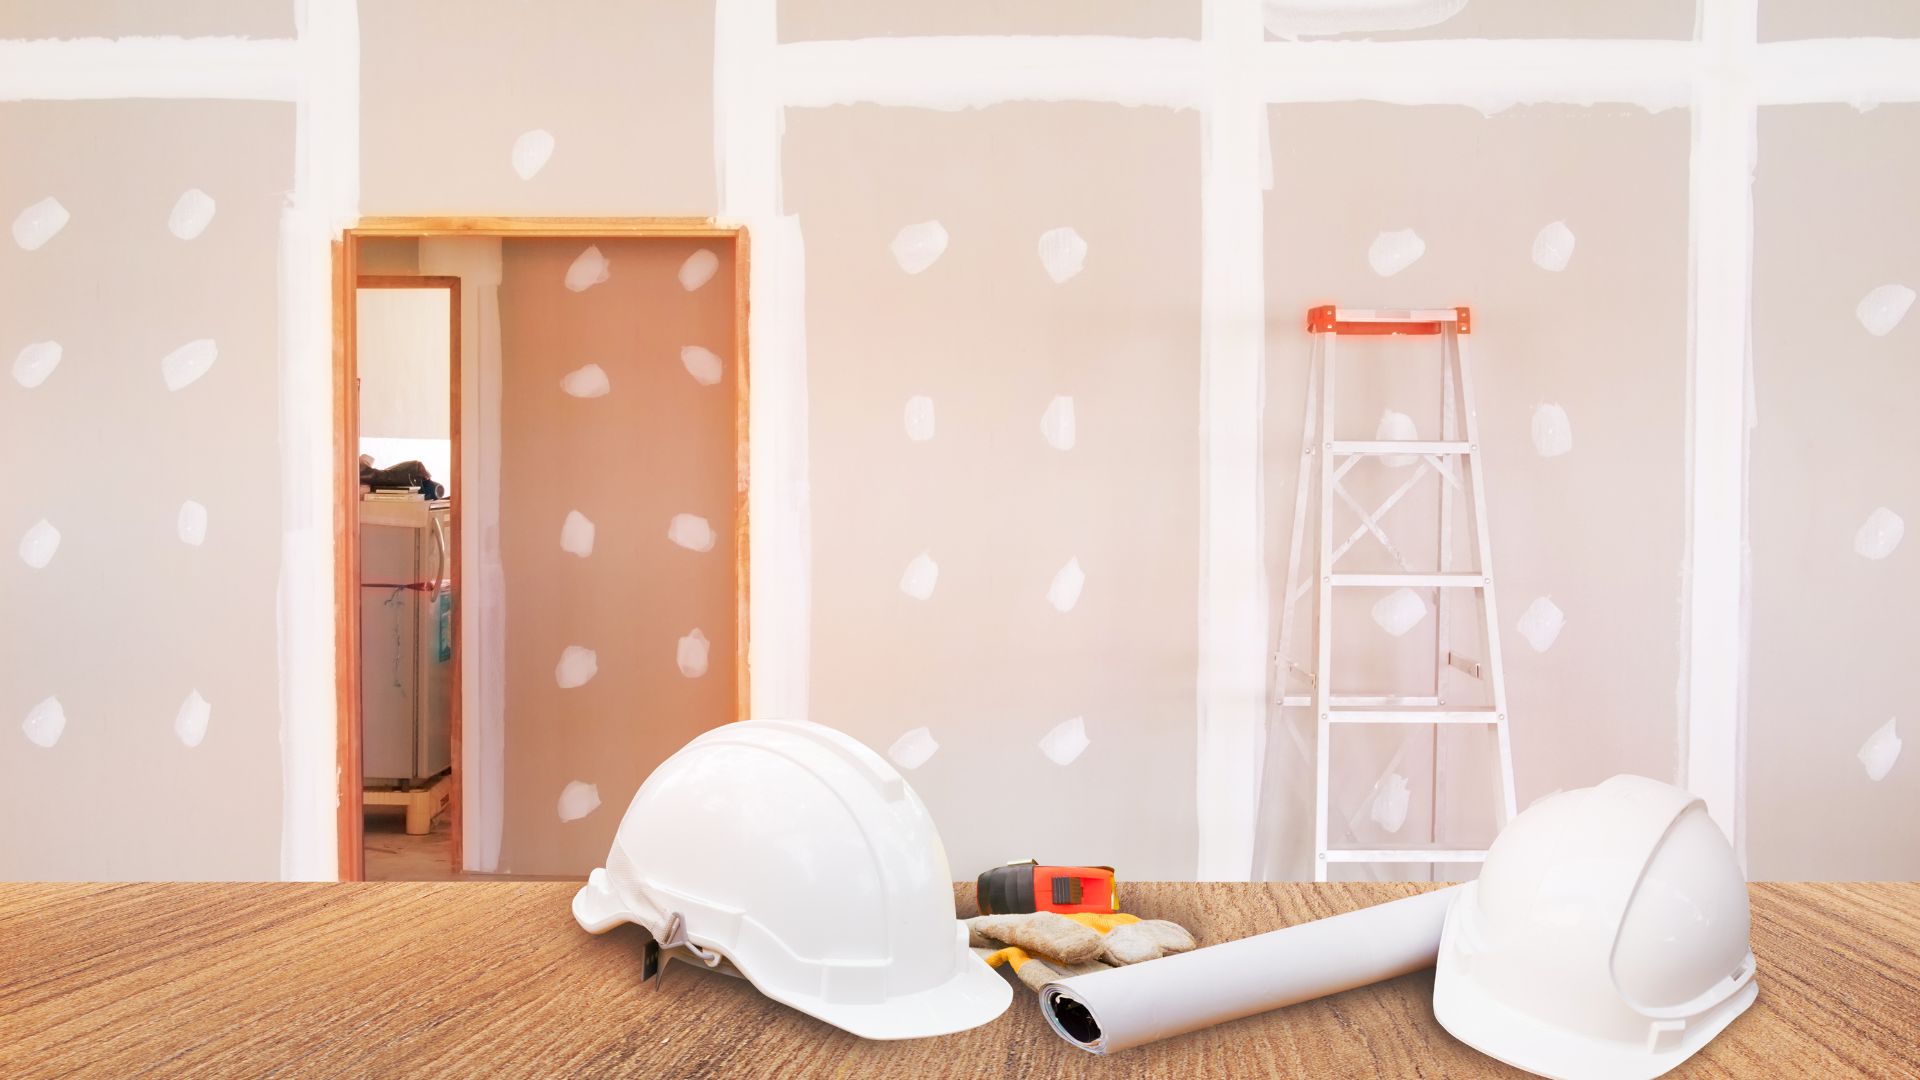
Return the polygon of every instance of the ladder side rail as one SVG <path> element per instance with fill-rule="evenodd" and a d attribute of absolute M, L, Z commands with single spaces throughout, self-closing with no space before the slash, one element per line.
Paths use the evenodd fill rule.
<path fill-rule="evenodd" d="M 1443 336 L 1453 356 L 1463 408 L 1466 438 L 1476 451 L 1466 455 L 1474 506 L 1474 529 L 1480 573 L 1485 577 L 1485 587 L 1479 591 L 1483 607 L 1487 653 L 1485 661 L 1496 713 L 1495 729 L 1501 770 L 1503 825 L 1517 814 L 1515 785 L 1509 731 L 1509 717 L 1491 551 L 1490 524 L 1486 502 L 1485 469 L 1478 449 L 1477 408 L 1472 390 L 1471 367 L 1466 341 L 1449 326 Z"/>
<path fill-rule="evenodd" d="M 1279 636 L 1279 669 L 1277 701 L 1284 705 L 1293 670 L 1296 666 L 1292 651 L 1294 622 L 1298 598 L 1305 592 L 1306 582 L 1301 575 L 1301 561 L 1304 545 L 1309 486 L 1313 477 L 1312 466 L 1316 462 L 1319 378 L 1322 365 L 1322 336 L 1313 334 L 1303 425 L 1301 460 L 1299 464 L 1286 579 L 1287 585 L 1283 600 Z"/>
<path fill-rule="evenodd" d="M 1330 719 L 1332 626 L 1332 493 L 1333 477 L 1331 447 L 1335 432 L 1334 426 L 1337 377 L 1337 334 L 1322 334 L 1324 342 L 1319 403 L 1322 446 L 1318 455 L 1319 474 L 1316 575 L 1317 579 L 1315 677 L 1313 692 L 1316 728 L 1315 881 L 1327 881 L 1328 830 L 1331 735 Z"/>
<path fill-rule="evenodd" d="M 1452 590 L 1438 589 L 1436 593 L 1436 641 L 1433 695 L 1443 706 L 1446 702 L 1446 671 L 1450 665 L 1451 641 Z M 1458 439 L 1458 418 L 1456 410 L 1453 367 L 1447 345 L 1447 337 L 1443 334 L 1441 344 L 1441 440 L 1452 443 Z M 1453 551 L 1454 485 L 1439 484 L 1438 533 L 1438 571 L 1444 573 L 1451 572 Z M 1437 846 L 1439 842 L 1439 818 L 1444 780 L 1441 764 L 1440 728 L 1436 726 L 1431 730 L 1429 842 Z M 1437 879 L 1439 864 L 1429 864 L 1430 879 Z M 1469 444 L 1471 453 L 1478 451 Z"/>

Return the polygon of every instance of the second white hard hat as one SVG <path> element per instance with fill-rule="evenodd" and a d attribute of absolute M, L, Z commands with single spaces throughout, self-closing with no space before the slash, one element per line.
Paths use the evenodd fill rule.
<path fill-rule="evenodd" d="M 572 903 L 577 922 L 593 934 L 626 922 L 638 923 L 677 958 L 738 971 L 767 996 L 865 1038 L 902 1039 L 957 1032 L 994 1020 L 1011 1004 L 1012 986 L 969 951 L 966 927 L 956 919 L 949 865 L 931 817 L 911 787 L 884 759 L 851 737 L 816 723 L 750 720 L 707 731 L 660 765 L 638 791 L 621 822 L 604 869 L 595 869 Z"/>
<path fill-rule="evenodd" d="M 1638 776 L 1617 776 L 1595 787 L 1549 796 L 1514 818 L 1495 839 L 1478 880 L 1465 886 L 1447 914 L 1433 994 L 1436 1017 L 1451 1034 L 1492 1057 L 1542 1075 L 1570 1080 L 1637 1080 L 1662 1075 L 1695 1053 L 1755 1000 L 1755 962 L 1749 947 L 1750 912 L 1744 878 L 1731 847 L 1698 799 L 1677 787 Z"/>

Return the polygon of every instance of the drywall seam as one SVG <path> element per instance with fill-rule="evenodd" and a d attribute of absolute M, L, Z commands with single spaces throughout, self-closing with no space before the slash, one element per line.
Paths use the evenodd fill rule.
<path fill-rule="evenodd" d="M 279 375 L 282 554 L 278 586 L 280 743 L 283 780 L 280 871 L 285 880 L 330 880 L 338 877 L 337 820 L 338 789 L 334 630 L 334 482 L 331 333 L 332 243 L 357 215 L 359 166 L 357 10 L 352 0 L 312 0 L 296 5 L 297 70 L 302 88 L 297 110 L 292 199 L 282 216 Z"/>
<path fill-rule="evenodd" d="M 1019 101 L 1082 101 L 1189 108 L 1202 106 L 1207 82 L 1202 43 L 1189 40 L 1077 36 L 955 36 L 882 38 L 791 43 L 778 46 L 775 53 L 779 103 L 792 107 L 872 104 L 954 110 Z"/>
<path fill-rule="evenodd" d="M 1861 39 L 1815 39 L 1764 43 L 1753 50 L 1753 76 L 1757 105 L 1842 102 L 1863 109 L 1879 104 L 1920 102 L 1920 39 L 1865 38 Z"/>
<path fill-rule="evenodd" d="M 1683 740 L 1679 763 L 1685 787 L 1706 801 L 1710 814 L 1744 855 L 1743 816 L 1739 801 L 1747 624 L 1746 491 L 1752 240 L 1752 175 L 1756 144 L 1756 99 L 1752 79 L 1757 23 L 1756 0 L 1702 0 L 1700 27 L 1703 67 L 1695 89 L 1690 185 L 1690 336 L 1687 415 L 1688 509 L 1684 563 L 1686 597 L 1682 657 Z"/>
<path fill-rule="evenodd" d="M 715 7 L 714 107 L 718 217 L 748 227 L 751 247 L 748 329 L 751 352 L 749 459 L 749 716 L 805 719 L 809 710 L 811 572 L 804 305 L 804 251 L 798 219 L 782 214 L 780 158 L 783 111 L 776 89 L 777 19 L 775 0 L 717 0 Z"/>
<path fill-rule="evenodd" d="M 1370 101 L 1411 105 L 1462 104 L 1490 113 L 1518 104 L 1558 103 L 1567 104 L 1625 103 L 1656 111 L 1689 103 L 1697 49 L 1693 42 L 1590 40 L 1465 40 L 1268 42 L 1260 47 L 1261 93 L 1272 103 Z"/>
<path fill-rule="evenodd" d="M 302 94 L 301 45 L 292 39 L 134 37 L 113 39 L 0 40 L 0 100 L 201 99 L 297 101 Z"/>
<path fill-rule="evenodd" d="M 461 785 L 463 868 L 474 872 L 497 873 L 504 820 L 506 581 L 499 536 L 502 363 L 498 293 L 502 278 L 502 240 L 498 237 L 426 237 L 419 243 L 419 267 L 422 274 L 458 276 L 461 280 L 461 384 L 460 547 L 467 602 L 460 604 L 462 700 Z"/>
<path fill-rule="evenodd" d="M 1250 81 L 1262 32 L 1260 0 L 1206 0 L 1201 25 L 1208 64 L 1207 102 L 1202 115 L 1201 206 L 1201 499 L 1196 749 L 1197 877 L 1202 880 L 1250 880 L 1254 870 L 1254 846 L 1267 727 L 1269 602 L 1265 570 L 1262 442 L 1264 394 L 1264 245 L 1261 138 L 1268 116 Z"/>

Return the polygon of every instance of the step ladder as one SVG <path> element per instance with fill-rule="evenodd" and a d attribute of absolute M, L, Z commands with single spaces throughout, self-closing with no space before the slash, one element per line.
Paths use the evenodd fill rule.
<path fill-rule="evenodd" d="M 1491 727 L 1497 743 L 1499 786 L 1496 814 L 1501 825 L 1515 814 L 1515 791 L 1482 466 L 1466 340 L 1471 328 L 1469 309 L 1367 310 L 1327 305 L 1308 310 L 1307 329 L 1313 338 L 1301 456 L 1277 654 L 1279 706 L 1312 709 L 1317 722 L 1314 880 L 1326 881 L 1330 863 L 1451 863 L 1483 861 L 1486 850 L 1429 845 L 1389 848 L 1332 846 L 1329 836 L 1329 784 L 1333 726 L 1345 724 L 1430 725 L 1437 757 L 1439 728 L 1445 724 Z M 1336 344 L 1342 336 L 1383 336 L 1438 339 L 1441 364 L 1441 438 L 1436 441 L 1348 440 L 1335 435 Z M 1385 590 L 1403 588 L 1432 593 L 1436 627 L 1432 692 L 1427 695 L 1336 693 L 1331 686 L 1334 650 L 1333 597 L 1339 589 Z M 1383 517 L 1431 474 L 1440 480 L 1437 571 L 1415 571 L 1381 524 Z M 1342 482 L 1363 461 L 1388 455 L 1418 456 L 1415 471 L 1370 513 Z M 1453 599 L 1464 589 L 1478 596 L 1484 662 L 1454 652 L 1449 634 Z M 1469 488 L 1476 567 L 1454 569 L 1455 497 L 1462 492 L 1458 463 L 1464 464 Z M 1368 535 L 1379 542 L 1399 569 L 1393 572 L 1342 573 L 1335 569 L 1340 559 Z M 1313 667 L 1309 670 L 1293 661 L 1294 615 L 1308 589 L 1316 589 Z M 1486 682 L 1491 706 L 1448 706 L 1448 671 Z M 1336 544 L 1333 519 L 1336 498 L 1358 516 L 1360 524 Z M 1310 488 L 1317 496 L 1317 538 L 1310 561 L 1303 557 Z M 1296 675 L 1308 683 L 1310 693 L 1288 693 Z"/>

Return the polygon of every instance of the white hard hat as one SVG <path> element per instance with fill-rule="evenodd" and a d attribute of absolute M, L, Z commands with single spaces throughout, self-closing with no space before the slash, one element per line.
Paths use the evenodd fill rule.
<path fill-rule="evenodd" d="M 658 767 L 637 792 L 616 833 L 606 868 L 594 870 L 571 904 L 576 921 L 592 934 L 625 922 L 638 923 L 677 958 L 735 969 L 767 996 L 865 1038 L 894 1039 L 938 1035 L 972 1028 L 998 1017 L 1011 1004 L 1011 985 L 969 951 L 966 927 L 956 918 L 948 861 L 928 811 L 905 781 L 882 757 L 843 733 L 811 722 L 747 721 L 704 732 Z"/>
<path fill-rule="evenodd" d="M 1438 960 L 1433 1003 L 1438 1020 L 1453 1036 L 1493 1057 L 1538 1074 L 1570 1080 L 1622 1080 L 1660 1076 L 1696 1052 L 1756 999 L 1755 962 L 1749 946 L 1750 912 L 1744 878 L 1731 847 L 1698 799 L 1670 784 L 1623 774 L 1592 788 L 1549 796 L 1513 819 L 1491 845 L 1478 881 L 1467 884 L 1448 912 Z"/>

